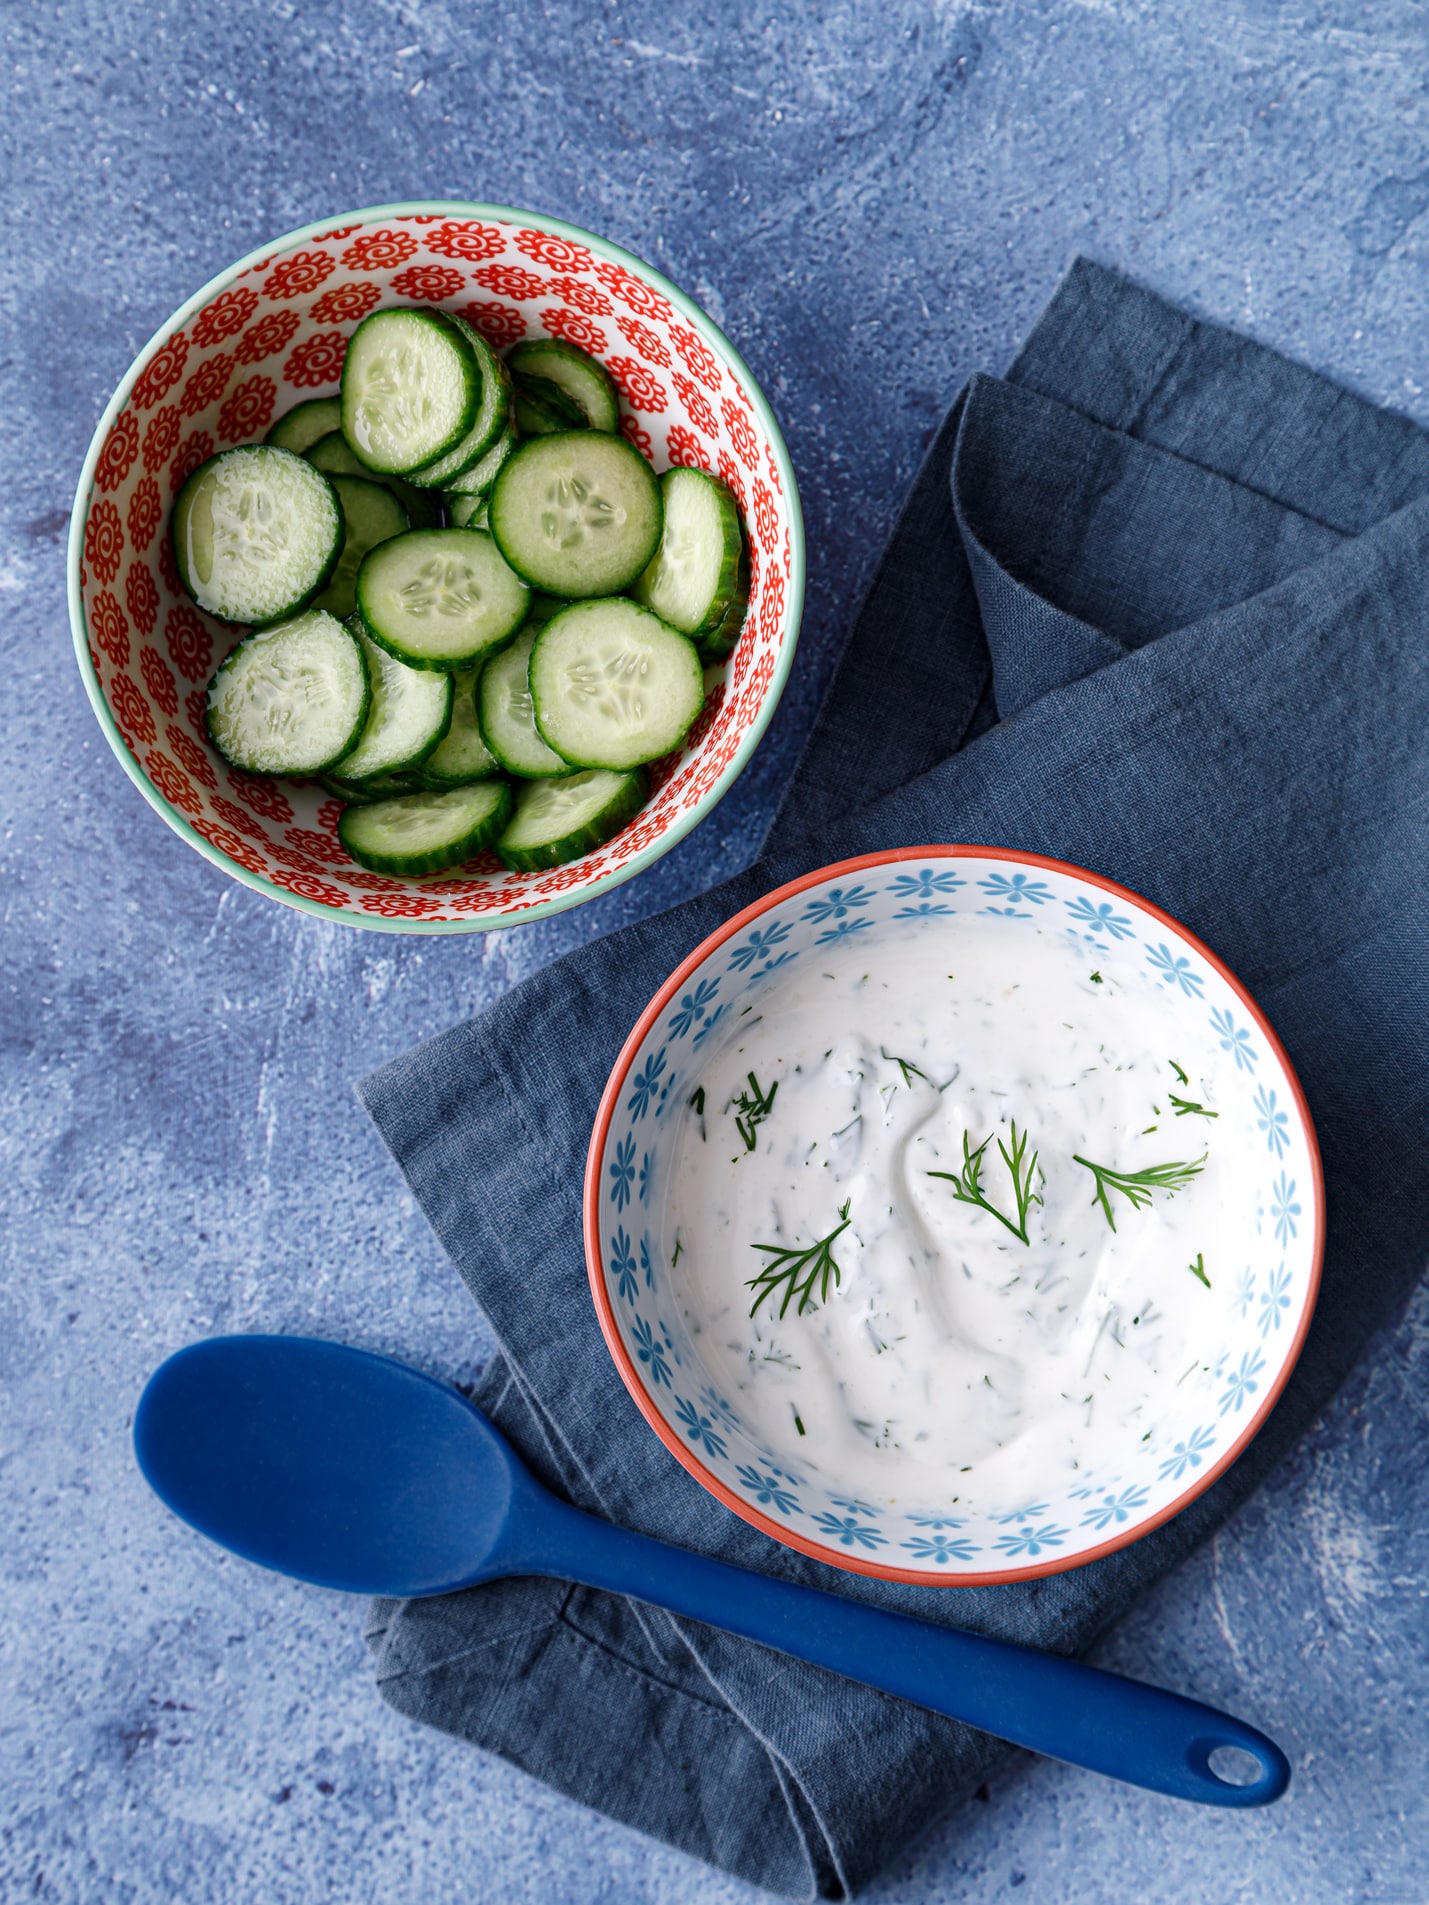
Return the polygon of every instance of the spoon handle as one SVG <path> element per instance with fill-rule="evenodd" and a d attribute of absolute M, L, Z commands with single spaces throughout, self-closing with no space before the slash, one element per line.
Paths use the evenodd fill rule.
<path fill-rule="evenodd" d="M 1167 1795 L 1220 1806 L 1255 1807 L 1280 1798 L 1290 1780 L 1290 1764 L 1280 1748 L 1256 1728 L 1197 1702 L 1069 1659 L 890 1612 L 731 1565 L 635 1534 L 552 1500 L 542 1503 L 541 1530 L 527 1559 L 530 1569 L 608 1589 L 744 1637 L 896 1695 L 1026 1748 Z M 1260 1770 L 1246 1784 L 1220 1778 L 1208 1761 L 1219 1747 L 1250 1754 Z"/>

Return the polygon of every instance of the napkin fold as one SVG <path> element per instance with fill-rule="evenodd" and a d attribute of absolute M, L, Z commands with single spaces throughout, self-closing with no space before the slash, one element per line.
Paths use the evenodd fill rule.
<path fill-rule="evenodd" d="M 905 507 L 759 863 L 712 892 L 573 952 L 524 982 L 484 1014 L 389 1064 L 361 1086 L 369 1112 L 501 1344 L 476 1397 L 544 1481 L 580 1506 L 667 1540 L 866 1601 L 1054 1650 L 1077 1653 L 1244 1500 L 1303 1431 L 1416 1281 L 1429 1249 L 1429 586 L 1429 436 L 1265 348 L 1191 317 L 1103 268 L 1078 261 L 1004 380 L 975 376 L 941 428 Z M 673 966 L 728 915 L 788 878 L 861 851 L 959 840 L 1040 850 L 1118 879 L 1184 920 L 1251 987 L 1300 1072 L 1323 1148 L 1329 1223 L 1322 1296 L 1300 1363 L 1271 1419 L 1237 1465 L 1178 1517 L 1137 1544 L 1078 1570 L 1001 1588 L 943 1590 L 876 1583 L 794 1555 L 727 1512 L 677 1465 L 637 1414 L 604 1348 L 587 1291 L 579 1212 L 585 1149 L 607 1072 L 636 1017 Z M 428 1601 L 375 1603 L 367 1634 L 382 1695 L 403 1712 L 488 1748 L 578 1800 L 771 1891 L 800 1899 L 849 1896 L 1009 1750 L 984 1734 L 709 1628 L 563 1582 L 518 1579 Z"/>

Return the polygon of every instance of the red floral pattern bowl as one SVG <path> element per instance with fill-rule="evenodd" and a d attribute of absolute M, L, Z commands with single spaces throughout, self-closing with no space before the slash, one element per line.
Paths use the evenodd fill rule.
<path fill-rule="evenodd" d="M 705 315 L 649 265 L 580 229 L 503 207 L 441 202 L 378 207 L 305 228 L 235 265 L 188 301 L 141 353 L 106 410 L 83 467 L 71 526 L 68 593 L 78 659 L 94 709 L 116 753 L 145 797 L 192 846 L 245 885 L 311 913 L 385 931 L 456 932 L 502 927 L 568 908 L 626 880 L 671 848 L 726 794 L 769 724 L 793 660 L 804 590 L 802 527 L 793 471 L 774 415 L 735 350 Z M 166 530 L 171 503 L 188 472 L 218 449 L 259 439 L 276 417 L 304 398 L 336 393 L 348 339 L 361 318 L 382 303 L 443 305 L 464 314 L 501 349 L 525 336 L 564 338 L 601 358 L 621 390 L 621 431 L 658 469 L 691 464 L 719 474 L 739 496 L 748 531 L 753 586 L 745 629 L 684 746 L 652 768 L 650 801 L 621 833 L 598 850 L 553 871 L 511 874 L 491 854 L 446 878 L 418 880 L 369 874 L 349 861 L 336 836 L 339 803 L 314 785 L 260 780 L 228 767 L 205 741 L 205 684 L 240 632 L 200 612 L 180 590 Z"/>

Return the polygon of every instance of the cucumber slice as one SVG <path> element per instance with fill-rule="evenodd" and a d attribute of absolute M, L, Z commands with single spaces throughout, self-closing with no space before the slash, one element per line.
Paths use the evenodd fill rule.
<path fill-rule="evenodd" d="M 697 638 L 697 644 L 702 660 L 709 664 L 718 664 L 724 661 L 736 646 L 743 629 L 748 608 L 749 575 L 746 554 L 742 548 L 737 577 L 736 590 L 720 623 L 711 631 Z"/>
<path fill-rule="evenodd" d="M 280 448 L 255 444 L 220 453 L 195 469 L 181 489 L 173 511 L 171 531 L 176 563 L 183 585 L 201 609 L 228 621 L 252 624 L 273 623 L 295 614 L 326 584 L 339 558 L 344 530 L 342 507 L 329 481 L 298 455 Z"/>
<path fill-rule="evenodd" d="M 410 529 L 409 517 L 399 501 L 384 485 L 364 478 L 336 475 L 328 477 L 342 504 L 345 524 L 345 538 L 339 560 L 326 587 L 313 600 L 312 607 L 323 609 L 344 621 L 355 609 L 355 584 L 358 567 L 370 548 Z"/>
<path fill-rule="evenodd" d="M 553 617 L 538 633 L 530 661 L 530 687 L 537 727 L 543 739 L 565 759 L 581 767 L 628 769 L 667 754 L 680 740 L 697 717 L 704 700 L 702 665 L 693 643 L 650 612 L 625 599 L 577 603 Z"/>
<path fill-rule="evenodd" d="M 483 394 L 483 371 L 465 334 L 440 313 L 426 309 L 392 308 L 376 310 L 359 324 L 349 343 L 342 374 L 342 430 L 352 448 L 371 471 L 405 475 L 447 454 L 468 435 L 476 418 Z"/>
<path fill-rule="evenodd" d="M 525 629 L 512 644 L 485 664 L 477 689 L 477 711 L 482 738 L 490 752 L 507 771 L 529 779 L 542 779 L 570 775 L 572 766 L 544 742 L 536 725 L 529 682 L 529 663 L 538 628 Z"/>
<path fill-rule="evenodd" d="M 629 591 L 632 596 L 671 626 L 696 639 L 718 628 L 738 590 L 744 540 L 736 500 L 727 486 L 698 469 L 673 468 L 659 478 L 664 513 L 662 540 L 655 558 Z"/>
<path fill-rule="evenodd" d="M 648 785 L 643 770 L 625 773 L 593 769 L 564 779 L 529 784 L 518 791 L 512 819 L 494 845 L 504 865 L 515 871 L 531 871 L 552 867 L 580 857 L 614 836 L 644 803 Z"/>
<path fill-rule="evenodd" d="M 421 792 L 375 803 L 348 806 L 339 818 L 338 837 L 354 860 L 373 871 L 408 876 L 434 873 L 467 862 L 503 832 L 512 808 L 511 789 L 505 780 L 493 779 L 443 792 Z"/>
<path fill-rule="evenodd" d="M 508 352 L 506 361 L 513 377 L 519 380 L 536 375 L 559 387 L 581 410 L 588 428 L 615 434 L 619 426 L 618 392 L 609 374 L 597 360 L 562 339 L 521 341 Z"/>
<path fill-rule="evenodd" d="M 517 376 L 515 380 L 515 422 L 518 433 L 526 438 L 589 427 L 585 412 L 551 380 L 536 376 L 525 377 Z"/>
<path fill-rule="evenodd" d="M 370 701 L 369 680 L 357 640 L 342 623 L 321 610 L 309 610 L 293 619 L 248 635 L 224 660 L 209 685 L 206 716 L 209 738 L 227 761 L 246 771 L 263 774 L 304 776 L 323 772 L 342 759 L 362 732 Z"/>
<path fill-rule="evenodd" d="M 412 527 L 438 527 L 441 522 L 441 513 L 436 500 L 428 491 L 418 488 L 399 477 L 382 475 L 369 469 L 355 454 L 340 430 L 335 430 L 318 439 L 302 452 L 308 461 L 331 478 L 337 475 L 351 476 L 379 484 L 388 489 L 403 507 Z"/>
<path fill-rule="evenodd" d="M 614 595 L 634 582 L 655 555 L 661 536 L 662 508 L 659 483 L 639 452 L 621 437 L 588 430 L 538 437 L 520 445 L 505 462 L 491 491 L 490 530 L 509 564 L 534 587 L 566 598 Z"/>
<path fill-rule="evenodd" d="M 537 592 L 532 592 L 527 612 L 525 628 L 542 626 L 560 612 L 570 605 L 565 599 Z"/>
<path fill-rule="evenodd" d="M 500 469 L 516 446 L 517 439 L 514 430 L 507 426 L 494 445 L 467 470 L 452 479 L 445 489 L 444 496 L 467 495 L 484 498 L 488 493 Z"/>
<path fill-rule="evenodd" d="M 409 532 L 373 549 L 359 567 L 356 590 L 358 607 L 368 631 L 377 642 L 411 667 L 432 669 L 464 669 L 504 643 L 523 623 L 530 595 L 524 582 L 509 568 L 492 538 L 484 531 L 450 528 Z"/>
<path fill-rule="evenodd" d="M 265 443 L 301 454 L 326 434 L 340 430 L 341 402 L 340 397 L 328 397 L 301 402 L 287 412 L 270 427 L 264 439 Z"/>
<path fill-rule="evenodd" d="M 476 330 L 451 313 L 447 319 L 465 339 L 478 367 L 481 380 L 481 400 L 466 434 L 449 451 L 412 474 L 412 481 L 426 487 L 443 488 L 477 463 L 497 441 L 502 432 L 509 427 L 512 398 L 510 377 L 505 365 Z"/>
<path fill-rule="evenodd" d="M 453 692 L 451 676 L 438 671 L 409 668 L 370 640 L 357 617 L 349 624 L 362 649 L 370 678 L 371 698 L 366 724 L 357 745 L 332 770 L 339 777 L 353 782 L 417 767 L 438 747 L 452 719 Z"/>
<path fill-rule="evenodd" d="M 420 770 L 409 773 L 405 772 L 374 776 L 362 782 L 349 781 L 330 774 L 318 776 L 318 783 L 328 791 L 347 803 L 367 804 L 401 795 L 426 791 L 425 775 Z"/>
<path fill-rule="evenodd" d="M 487 497 L 466 495 L 453 492 L 444 492 L 449 523 L 452 527 L 485 530 L 488 526 L 489 514 Z"/>
<path fill-rule="evenodd" d="M 500 771 L 500 764 L 483 741 L 476 711 L 476 692 L 480 669 L 452 676 L 453 696 L 450 724 L 444 737 L 422 765 L 423 780 L 431 787 L 437 789 L 465 784 L 487 778 Z"/>

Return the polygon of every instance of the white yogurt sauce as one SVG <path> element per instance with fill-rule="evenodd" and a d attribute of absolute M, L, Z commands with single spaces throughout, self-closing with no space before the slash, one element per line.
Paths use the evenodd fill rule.
<path fill-rule="evenodd" d="M 1217 1121 L 1172 1110 L 1169 1093 L 1215 1110 L 1214 1094 L 1188 1052 L 1175 1051 L 1165 999 L 1109 976 L 1094 982 L 1095 953 L 1029 925 L 983 918 L 961 923 L 956 941 L 936 931 L 899 936 L 873 948 L 850 940 L 762 993 L 703 1073 L 704 1116 L 685 1115 L 664 1212 L 675 1287 L 696 1352 L 771 1456 L 836 1478 L 845 1489 L 887 1503 L 935 1497 L 997 1514 L 1074 1470 L 1093 1471 L 1155 1422 L 1154 1396 L 1183 1371 L 1196 1378 L 1224 1330 L 1224 1301 L 1255 1211 L 1253 1160 L 1217 1142 Z M 1017 1218 L 1011 1175 L 997 1148 L 1015 1122 L 1039 1157 L 1025 1243 L 930 1172 L 961 1170 L 964 1134 L 985 1150 L 980 1187 L 1000 1211 Z M 840 1279 L 803 1314 L 776 1289 L 751 1317 L 751 1280 L 774 1259 L 755 1244 L 804 1249 L 836 1229 L 847 1204 L 848 1224 L 830 1246 Z M 1174 1195 L 1158 1189 L 1143 1210 L 1110 1191 L 1115 1231 L 1095 1201 L 1096 1181 L 1075 1155 L 1127 1172 L 1205 1155 L 1203 1170 Z M 750 1072 L 770 1109 L 751 1123 L 737 1100 L 755 1101 Z M 1198 1259 L 1211 1290 L 1190 1269 Z"/>

